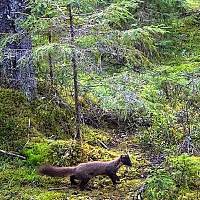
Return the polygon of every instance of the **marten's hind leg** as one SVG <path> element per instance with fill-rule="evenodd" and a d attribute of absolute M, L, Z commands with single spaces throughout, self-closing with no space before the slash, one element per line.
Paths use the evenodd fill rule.
<path fill-rule="evenodd" d="M 82 190 L 86 189 L 86 187 L 90 179 L 89 177 L 85 177 L 81 179 L 80 188 Z"/>
<path fill-rule="evenodd" d="M 71 185 L 76 185 L 79 184 L 75 181 L 76 177 L 73 175 L 69 177 L 71 178 L 70 179 Z"/>

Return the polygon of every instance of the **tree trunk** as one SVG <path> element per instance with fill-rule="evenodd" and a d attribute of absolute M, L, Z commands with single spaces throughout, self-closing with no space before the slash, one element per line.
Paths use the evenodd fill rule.
<path fill-rule="evenodd" d="M 52 59 L 51 52 L 48 53 L 49 65 L 49 73 L 51 86 L 53 86 L 54 82 L 54 78 L 53 67 Z M 48 37 L 48 41 L 50 45 L 52 42 L 52 35 L 50 31 L 49 30 Z"/>
<path fill-rule="evenodd" d="M 1 0 L 0 3 L 0 42 L 5 41 L 3 46 L 0 67 L 0 84 L 7 87 L 17 89 L 23 91 L 28 98 L 30 100 L 34 98 L 36 94 L 36 83 L 35 74 L 32 61 L 32 46 L 31 39 L 28 35 L 26 31 L 19 25 L 25 18 L 26 7 L 25 0 Z"/>
<path fill-rule="evenodd" d="M 81 138 L 80 125 L 80 109 L 78 97 L 79 90 L 78 85 L 78 72 L 76 60 L 76 56 L 74 48 L 74 32 L 73 17 L 72 12 L 71 5 L 68 5 L 69 16 L 70 20 L 70 34 L 71 38 L 72 52 L 72 58 L 71 58 L 73 70 L 74 88 L 74 98 L 75 102 L 76 116 L 76 134 L 75 138 L 78 140 L 82 139 Z"/>

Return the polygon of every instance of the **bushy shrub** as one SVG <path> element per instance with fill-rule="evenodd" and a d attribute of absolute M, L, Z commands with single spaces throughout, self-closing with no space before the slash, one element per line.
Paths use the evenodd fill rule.
<path fill-rule="evenodd" d="M 192 156 L 190 156 L 186 154 L 183 154 L 179 156 L 175 156 L 168 159 L 167 163 L 170 168 L 172 179 L 176 182 L 177 186 L 186 188 L 194 186 L 198 181 L 199 178 L 200 180 L 200 157 Z"/>
<path fill-rule="evenodd" d="M 176 184 L 167 171 L 163 170 L 158 170 L 154 172 L 151 177 L 147 179 L 147 187 L 145 191 L 145 197 L 149 200 L 171 200 L 175 199 Z"/>
<path fill-rule="evenodd" d="M 173 16 L 173 14 L 177 14 L 182 12 L 185 11 L 187 4 L 186 5 L 186 0 L 150 0 L 151 5 L 160 15 L 162 17 L 165 19 L 169 17 Z"/>

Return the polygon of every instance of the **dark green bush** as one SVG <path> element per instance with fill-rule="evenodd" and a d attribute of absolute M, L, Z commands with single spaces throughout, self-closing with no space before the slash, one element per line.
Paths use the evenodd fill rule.
<path fill-rule="evenodd" d="M 151 5 L 151 6 L 154 10 L 154 12 L 156 11 L 158 15 L 165 19 L 172 17 L 174 15 L 180 14 L 186 10 L 186 0 L 151 0 L 149 1 Z"/>

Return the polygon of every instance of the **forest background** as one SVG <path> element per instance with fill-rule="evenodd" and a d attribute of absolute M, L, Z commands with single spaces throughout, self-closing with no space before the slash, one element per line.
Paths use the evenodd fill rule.
<path fill-rule="evenodd" d="M 200 77 L 200 0 L 80 0 L 31 0 L 27 1 L 19 0 L 1 0 L 0 5 L 0 60 L 0 161 L 0 199 L 39 199 L 43 200 L 56 199 L 129 199 L 169 200 L 174 199 L 200 199 L 199 187 L 200 183 Z M 128 172 L 124 167 L 120 171 L 121 182 L 115 189 L 107 178 L 99 177 L 94 179 L 91 184 L 95 187 L 92 191 L 80 191 L 70 187 L 68 180 L 44 177 L 38 176 L 37 167 L 45 163 L 61 166 L 69 166 L 84 162 L 96 160 L 111 160 L 126 152 L 130 155 L 134 165 Z M 56 191 L 48 191 L 48 187 L 60 187 L 67 186 L 66 190 Z"/>

